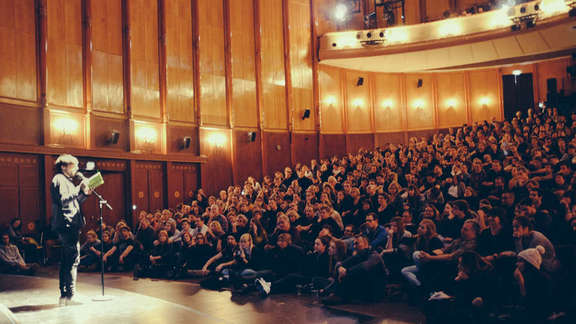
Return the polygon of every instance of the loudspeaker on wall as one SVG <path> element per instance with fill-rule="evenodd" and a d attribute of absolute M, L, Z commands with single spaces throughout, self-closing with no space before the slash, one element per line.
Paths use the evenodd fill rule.
<path fill-rule="evenodd" d="M 356 86 L 362 86 L 364 81 L 364 78 L 363 77 L 359 77 L 357 80 Z"/>

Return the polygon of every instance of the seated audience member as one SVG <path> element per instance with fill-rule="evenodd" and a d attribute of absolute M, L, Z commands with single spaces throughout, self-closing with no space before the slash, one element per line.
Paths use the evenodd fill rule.
<path fill-rule="evenodd" d="M 494 295 L 498 293 L 496 289 L 492 266 L 488 263 L 484 262 L 481 256 L 475 252 L 464 252 L 458 258 L 458 272 L 456 276 L 448 286 L 443 291 L 432 294 L 425 306 L 425 310 L 428 318 L 427 323 L 483 323 L 487 320 L 490 305 Z M 444 295 L 440 299 L 438 295 Z"/>
<path fill-rule="evenodd" d="M 206 235 L 209 229 L 207 225 L 205 224 L 204 219 L 200 216 L 196 216 L 192 218 L 193 221 L 195 226 L 192 230 L 191 234 L 192 238 L 194 238 L 199 234 Z"/>
<path fill-rule="evenodd" d="M 512 229 L 509 222 L 505 220 L 505 211 L 500 208 L 492 208 L 487 214 L 487 225 L 488 227 L 483 230 L 478 238 L 478 253 L 483 256 L 488 258 L 486 260 L 491 262 L 499 258 L 501 253 L 505 251 L 510 251 L 514 249 L 514 243 L 512 233 Z"/>
<path fill-rule="evenodd" d="M 419 252 L 419 258 L 420 262 L 426 264 L 425 276 L 431 277 L 428 281 L 429 288 L 446 286 L 447 281 L 454 277 L 457 269 L 456 267 L 458 258 L 462 253 L 470 251 L 476 251 L 477 247 L 477 238 L 480 232 L 480 228 L 477 222 L 473 220 L 466 220 L 462 226 L 460 238 L 453 241 L 447 246 L 442 249 L 441 253 L 435 255 L 425 252 Z M 431 268 L 428 264 L 432 264 Z"/>
<path fill-rule="evenodd" d="M 335 285 L 333 294 L 322 301 L 326 304 L 335 304 L 347 302 L 353 299 L 357 299 L 372 300 L 384 294 L 384 285 L 387 274 L 387 270 L 383 260 L 379 254 L 371 248 L 367 238 L 363 236 L 357 236 L 354 245 L 355 249 L 354 254 L 335 266 L 335 274 L 337 282 Z"/>
<path fill-rule="evenodd" d="M 535 248 L 539 245 L 543 247 L 545 252 L 542 256 L 542 270 L 550 274 L 555 272 L 559 269 L 560 265 L 556 257 L 555 249 L 549 239 L 541 233 L 533 230 L 532 220 L 524 216 L 520 216 L 513 220 L 513 229 L 514 241 L 516 253 L 520 253 L 522 251 L 529 248 Z"/>
<path fill-rule="evenodd" d="M 513 274 L 518 286 L 519 302 L 521 309 L 514 315 L 518 320 L 535 323 L 544 321 L 552 309 L 550 289 L 551 285 L 549 276 L 542 269 L 544 261 L 542 257 L 546 252 L 542 245 L 539 245 L 534 248 L 528 248 L 518 253 L 517 267 Z"/>
<path fill-rule="evenodd" d="M 378 219 L 374 213 L 371 213 L 366 216 L 365 223 L 365 229 L 364 234 L 368 240 L 370 245 L 372 249 L 379 252 L 385 249 L 387 243 L 388 237 L 387 231 L 384 226 L 379 225 Z"/>
<path fill-rule="evenodd" d="M 163 230 L 158 233 L 158 244 L 154 246 L 150 252 L 143 255 L 143 258 L 140 263 L 135 265 L 134 276 L 137 280 L 138 277 L 171 278 L 174 274 L 174 254 L 173 245 L 169 240 L 167 231 Z"/>
<path fill-rule="evenodd" d="M 99 269 L 100 263 L 100 249 L 101 245 L 99 240 L 95 231 L 91 230 L 86 233 L 86 242 L 81 246 L 80 253 L 80 263 L 78 269 L 80 271 L 95 271 Z"/>
<path fill-rule="evenodd" d="M 148 252 L 153 248 L 156 235 L 152 227 L 151 226 L 150 221 L 146 218 L 140 219 L 139 227 L 137 231 L 135 239 L 140 243 L 140 250 Z"/>
<path fill-rule="evenodd" d="M 329 247 L 331 240 L 328 236 L 324 236 L 315 239 L 313 250 L 305 256 L 303 260 L 305 265 L 301 273 L 297 272 L 290 273 L 283 277 L 270 283 L 266 282 L 261 282 L 257 283 L 261 286 L 261 291 L 266 295 L 270 293 L 285 293 L 297 291 L 297 285 L 303 286 L 307 286 L 312 289 L 319 290 L 327 288 L 332 282 L 330 278 L 330 262 Z"/>
<path fill-rule="evenodd" d="M 225 268 L 228 267 L 234 263 L 234 254 L 237 247 L 237 243 L 236 238 L 232 235 L 228 235 L 226 238 L 226 243 L 222 250 L 208 260 L 204 265 L 202 270 L 206 271 L 210 269 L 213 273 L 218 274 Z"/>
<path fill-rule="evenodd" d="M 193 230 L 190 225 L 190 221 L 185 218 L 181 220 L 181 230 L 176 232 L 176 233 L 168 239 L 169 243 L 180 242 L 181 238 L 184 233 L 193 234 Z"/>
<path fill-rule="evenodd" d="M 38 267 L 36 264 L 26 264 L 19 251 L 16 245 L 12 244 L 10 240 L 10 235 L 6 233 L 2 235 L 2 240 L 0 243 L 0 272 L 7 273 L 33 275 L 36 271 Z"/>
<path fill-rule="evenodd" d="M 419 256 L 420 256 L 421 251 L 433 255 L 438 255 L 443 253 L 442 249 L 444 246 L 437 233 L 436 232 L 436 225 L 431 219 L 425 218 L 420 223 L 418 229 L 417 238 L 414 249 L 413 260 L 415 264 L 413 265 L 402 268 L 401 273 L 405 277 L 409 284 L 415 287 L 421 287 L 421 282 L 418 277 L 418 273 L 421 265 Z"/>
<path fill-rule="evenodd" d="M 111 249 L 104 254 L 103 259 L 104 263 L 109 263 L 111 270 L 120 272 L 130 270 L 132 270 L 137 258 L 139 244 L 133 239 L 133 235 L 128 226 L 122 226 L 120 229 L 120 233 L 118 241 Z M 112 257 L 112 261 L 108 259 Z"/>
<path fill-rule="evenodd" d="M 191 242 L 185 244 L 181 247 L 180 254 L 181 260 L 180 264 L 183 272 L 192 273 L 198 270 L 201 270 L 206 263 L 214 254 L 214 249 L 209 243 L 204 234 L 198 233 L 196 236 L 191 238 Z"/>

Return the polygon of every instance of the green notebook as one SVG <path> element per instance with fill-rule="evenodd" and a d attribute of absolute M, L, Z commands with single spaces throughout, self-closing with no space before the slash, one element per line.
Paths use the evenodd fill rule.
<path fill-rule="evenodd" d="M 98 172 L 89 178 L 87 183 L 88 187 L 92 190 L 104 184 L 104 180 L 100 172 Z"/>

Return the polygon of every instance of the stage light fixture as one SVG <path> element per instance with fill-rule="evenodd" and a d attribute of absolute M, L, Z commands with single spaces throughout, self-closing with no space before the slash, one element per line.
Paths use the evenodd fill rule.
<path fill-rule="evenodd" d="M 303 112 L 302 120 L 304 120 L 310 118 L 310 109 L 305 109 L 304 114 Z"/>
<path fill-rule="evenodd" d="M 334 18 L 337 20 L 335 21 L 343 22 L 347 19 L 348 13 L 348 6 L 344 3 L 340 3 L 338 4 L 337 4 L 334 10 Z"/>
<path fill-rule="evenodd" d="M 182 138 L 181 146 L 180 147 L 182 150 L 187 149 L 189 149 L 191 145 L 191 138 L 190 136 L 186 136 Z"/>
<path fill-rule="evenodd" d="M 518 70 L 513 70 L 512 73 L 514 76 L 518 76 L 522 74 L 522 70 L 520 70 L 516 69 Z"/>

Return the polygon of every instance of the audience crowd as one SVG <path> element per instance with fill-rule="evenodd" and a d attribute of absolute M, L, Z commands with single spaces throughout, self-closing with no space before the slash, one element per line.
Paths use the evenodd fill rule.
<path fill-rule="evenodd" d="M 560 114 L 557 109 L 542 108 L 503 122 L 484 122 L 452 129 L 426 140 L 412 137 L 406 145 L 387 145 L 374 150 L 297 165 L 263 178 L 261 182 L 249 177 L 243 185 L 231 186 L 210 197 L 199 188 L 196 198 L 172 209 L 139 212 L 133 229 L 124 221 L 87 232 L 81 251 L 80 270 L 96 271 L 100 270 L 100 243 L 104 244 L 103 260 L 106 271 L 133 271 L 134 278 L 147 277 L 169 278 L 202 277 L 202 286 L 213 289 L 230 288 L 238 294 L 310 293 L 321 296 L 325 304 L 374 301 L 386 296 L 402 298 L 421 306 L 431 322 L 540 321 L 557 317 L 568 317 L 575 306 L 576 216 L 576 113 Z M 30 240 L 23 235 L 14 221 L 0 246 L 3 271 L 28 272 L 30 268 L 15 254 L 29 250 Z"/>

